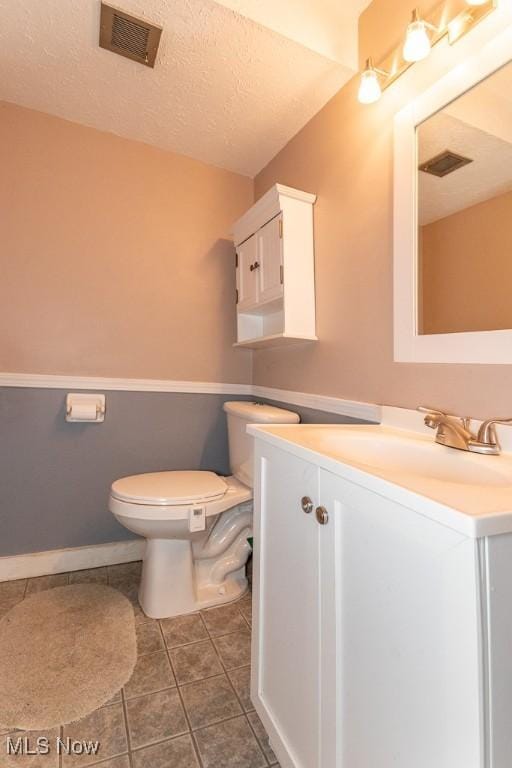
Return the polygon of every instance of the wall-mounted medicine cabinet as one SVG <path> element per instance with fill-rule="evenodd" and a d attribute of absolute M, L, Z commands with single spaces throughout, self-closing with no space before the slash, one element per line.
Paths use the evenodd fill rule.
<path fill-rule="evenodd" d="M 314 254 L 313 227 L 313 205 L 317 196 L 276 183 L 234 226 L 234 238 L 236 250 L 237 322 L 237 341 L 235 346 L 257 348 L 304 342 L 317 340 L 315 318 Z"/>

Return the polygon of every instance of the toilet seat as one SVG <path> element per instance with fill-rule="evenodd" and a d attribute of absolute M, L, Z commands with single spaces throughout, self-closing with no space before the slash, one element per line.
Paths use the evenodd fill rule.
<path fill-rule="evenodd" d="M 173 504 L 168 504 L 154 500 L 141 502 L 141 491 L 147 492 L 147 488 L 138 485 L 138 481 L 145 475 L 134 475 L 129 478 L 120 478 L 124 480 L 134 480 L 126 487 L 117 485 L 120 481 L 116 481 L 117 494 L 112 487 L 109 500 L 109 509 L 119 519 L 124 519 L 126 525 L 129 520 L 129 526 L 133 526 L 135 520 L 145 521 L 144 525 L 152 521 L 161 523 L 181 520 L 188 521 L 191 511 L 198 506 L 204 507 L 206 516 L 208 518 L 252 499 L 252 490 L 234 477 L 220 477 L 214 475 L 223 485 L 225 492 L 207 501 L 197 501 L 189 503 L 176 503 L 176 497 L 171 497 Z M 128 500 L 119 498 L 118 494 L 128 495 L 133 492 L 133 487 L 140 489 L 134 491 L 140 495 Z M 171 472 L 155 474 L 175 474 Z M 214 473 L 206 472 L 208 476 Z M 171 483 L 173 478 L 167 478 Z"/>
<path fill-rule="evenodd" d="M 135 475 L 122 478 L 113 483 L 111 491 L 112 497 L 120 501 L 132 504 L 155 506 L 181 506 L 208 503 L 222 498 L 225 494 L 228 486 L 223 478 L 210 471 L 165 471 Z"/>

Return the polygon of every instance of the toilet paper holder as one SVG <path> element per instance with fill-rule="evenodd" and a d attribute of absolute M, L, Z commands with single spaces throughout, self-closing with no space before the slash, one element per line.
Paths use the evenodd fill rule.
<path fill-rule="evenodd" d="M 106 408 L 105 399 L 105 395 L 93 393 L 69 393 L 66 398 L 66 422 L 100 423 L 104 421 Z"/>

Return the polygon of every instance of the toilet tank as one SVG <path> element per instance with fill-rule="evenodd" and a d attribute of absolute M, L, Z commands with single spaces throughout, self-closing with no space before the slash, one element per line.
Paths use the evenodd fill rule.
<path fill-rule="evenodd" d="M 275 424 L 298 423 L 300 419 L 297 413 L 265 404 L 242 401 L 225 402 L 223 408 L 227 415 L 227 420 L 230 464 L 231 472 L 236 478 L 249 487 L 253 488 L 253 438 L 246 433 L 247 424 Z"/>

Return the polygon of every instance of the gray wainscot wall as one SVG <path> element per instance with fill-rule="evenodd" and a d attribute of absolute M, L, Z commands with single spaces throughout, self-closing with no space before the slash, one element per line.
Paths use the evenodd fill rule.
<path fill-rule="evenodd" d="M 255 398 L 225 395 L 106 391 L 107 414 L 103 424 L 66 423 L 65 418 L 65 390 L 14 388 L 0 388 L 0 556 L 12 555 L 120 541 L 134 536 L 120 526 L 108 510 L 107 503 L 110 486 L 115 479 L 132 474 L 173 469 L 209 469 L 224 475 L 229 473 L 226 421 L 222 406 L 226 400 L 251 400 Z M 272 401 L 272 404 L 297 411 L 305 423 L 350 423 L 354 419 Z"/>

